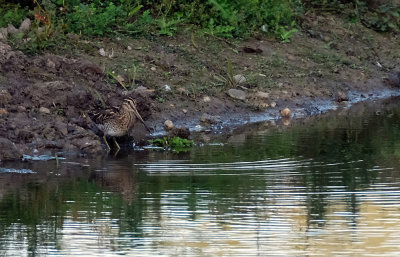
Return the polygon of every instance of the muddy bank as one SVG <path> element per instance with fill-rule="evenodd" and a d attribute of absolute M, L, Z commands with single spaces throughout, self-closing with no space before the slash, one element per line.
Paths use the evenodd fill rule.
<path fill-rule="evenodd" d="M 136 99 L 139 111 L 148 126 L 154 129 L 150 136 L 141 124 L 137 124 L 127 137 L 119 139 L 120 144 L 131 147 L 133 141 L 137 144 L 146 144 L 148 138 L 165 133 L 163 126 L 165 120 L 170 120 L 178 127 L 188 127 L 193 131 L 201 130 L 227 132 L 240 125 L 266 120 L 280 120 L 280 110 L 286 107 L 290 108 L 292 119 L 307 117 L 364 100 L 390 97 L 397 94 L 400 83 L 400 51 L 396 36 L 378 34 L 363 27 L 347 26 L 329 17 L 310 16 L 306 29 L 295 36 L 292 43 L 286 44 L 266 39 L 252 39 L 242 42 L 229 42 L 213 38 L 192 38 L 182 35 L 149 39 L 99 39 L 93 43 L 72 35 L 69 47 L 60 47 L 41 55 L 29 56 L 11 48 L 7 40 L 0 41 L 0 136 L 2 147 L 0 159 L 20 159 L 22 154 L 32 155 L 61 153 L 66 154 L 101 155 L 106 153 L 101 137 L 89 114 L 112 106 L 119 106 L 125 96 Z M 229 78 L 226 65 L 229 60 L 232 64 L 236 78 Z M 101 54 L 101 50 L 114 52 L 112 57 Z"/>

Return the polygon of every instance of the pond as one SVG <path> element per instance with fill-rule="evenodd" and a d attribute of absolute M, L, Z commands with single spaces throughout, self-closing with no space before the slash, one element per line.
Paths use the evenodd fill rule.
<path fill-rule="evenodd" d="M 400 106 L 396 98 L 390 100 L 357 104 L 349 109 L 332 112 L 316 117 L 293 122 L 287 126 L 265 122 L 237 129 L 228 136 L 209 137 L 209 143 L 197 146 L 187 153 L 147 151 L 132 151 L 115 157 L 87 159 L 68 159 L 1 164 L 0 177 L 0 256 L 260 256 L 330 256 L 334 255 L 375 256 L 400 256 Z"/>

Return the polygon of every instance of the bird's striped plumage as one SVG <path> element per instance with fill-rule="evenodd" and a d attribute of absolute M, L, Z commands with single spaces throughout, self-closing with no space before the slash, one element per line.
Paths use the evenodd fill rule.
<path fill-rule="evenodd" d="M 135 101 L 131 98 L 125 98 L 122 104 L 119 108 L 115 107 L 103 111 L 98 113 L 94 114 L 93 119 L 98 128 L 104 133 L 105 142 L 108 148 L 110 148 L 105 138 L 106 136 L 117 137 L 127 134 L 136 122 L 137 119 L 143 123 L 147 130 L 149 130 L 141 116 L 137 110 Z M 119 146 L 116 142 L 116 144 L 119 149 Z"/>

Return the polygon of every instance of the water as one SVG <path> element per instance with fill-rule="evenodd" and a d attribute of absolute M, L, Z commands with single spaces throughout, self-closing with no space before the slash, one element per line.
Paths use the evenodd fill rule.
<path fill-rule="evenodd" d="M 272 126 L 269 122 L 239 129 L 228 138 L 212 138 L 209 144 L 196 147 L 189 153 L 169 153 L 153 151 L 142 151 L 101 159 L 65 159 L 27 162 L 16 164 L 2 164 L 0 171 L 0 256 L 261 256 L 400 256 L 400 107 L 395 100 L 381 103 L 359 104 L 348 110 L 340 111 L 287 126 Z"/>

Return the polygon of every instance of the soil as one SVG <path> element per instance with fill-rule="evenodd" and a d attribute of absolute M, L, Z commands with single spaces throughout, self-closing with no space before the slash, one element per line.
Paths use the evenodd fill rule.
<path fill-rule="evenodd" d="M 228 131 L 243 124 L 270 119 L 280 120 L 280 109 L 289 108 L 293 119 L 312 115 L 367 99 L 396 95 L 400 86 L 400 47 L 398 35 L 377 33 L 360 25 L 348 23 L 335 16 L 319 16 L 309 13 L 305 17 L 303 29 L 292 37 L 289 44 L 266 38 L 251 38 L 245 41 L 228 40 L 210 36 L 199 36 L 189 32 L 170 37 L 154 35 L 147 38 L 100 38 L 88 41 L 76 35 L 68 35 L 67 44 L 60 45 L 41 55 L 30 56 L 12 48 L 6 40 L 0 41 L 0 136 L 15 144 L 20 153 L 15 155 L 17 159 L 23 154 L 33 155 L 62 153 L 69 154 L 99 155 L 107 152 L 101 138 L 102 134 L 90 118 L 90 114 L 113 106 L 119 106 L 126 96 L 136 99 L 138 111 L 153 132 L 150 136 L 140 123 L 136 124 L 127 137 L 117 139 L 121 144 L 131 148 L 132 143 L 145 144 L 148 138 L 167 133 L 164 129 L 164 120 L 170 120 L 178 127 L 187 127 L 192 131 L 203 130 L 215 132 Z M 230 89 L 236 89 L 242 95 L 238 97 L 229 95 Z"/>

